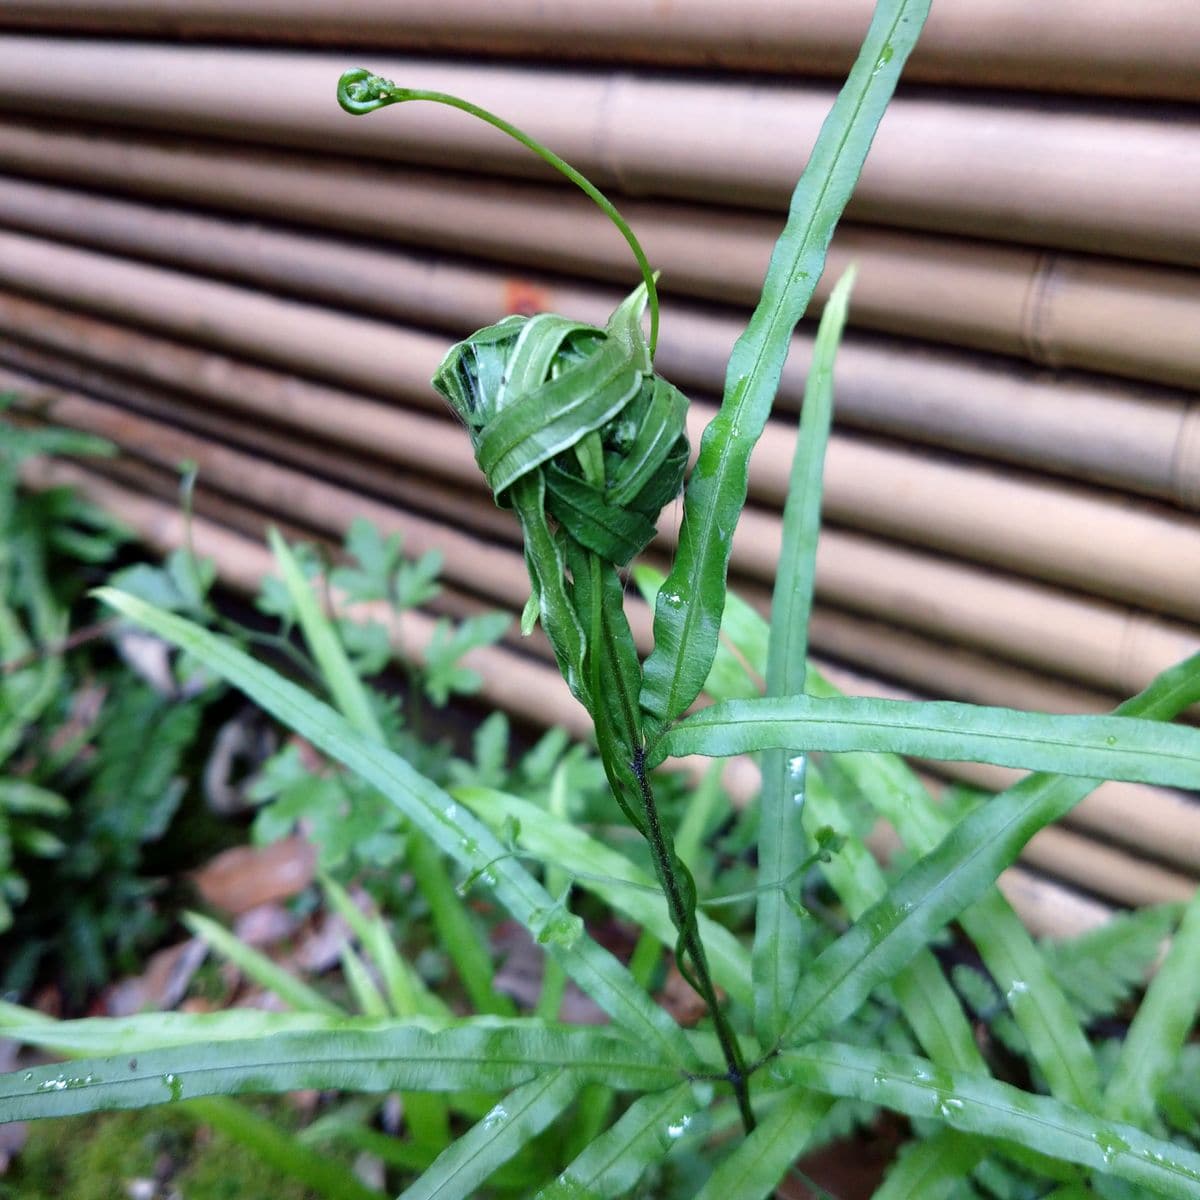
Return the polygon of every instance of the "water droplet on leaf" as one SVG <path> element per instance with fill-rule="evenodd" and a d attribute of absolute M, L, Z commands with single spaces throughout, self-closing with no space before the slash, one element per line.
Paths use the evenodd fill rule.
<path fill-rule="evenodd" d="M 668 1124 L 667 1129 L 667 1134 L 668 1138 L 675 1140 L 681 1137 L 687 1130 L 691 1123 L 692 1119 L 691 1114 L 683 1114 L 676 1120 Z"/>
<path fill-rule="evenodd" d="M 1109 1166 L 1118 1155 L 1129 1151 L 1129 1145 L 1112 1130 L 1101 1130 L 1093 1135 L 1093 1139 L 1100 1149 L 1104 1163 Z"/>
<path fill-rule="evenodd" d="M 483 1129 L 493 1129 L 508 1119 L 509 1115 L 506 1109 L 501 1105 L 497 1104 L 488 1112 L 483 1121 Z"/>

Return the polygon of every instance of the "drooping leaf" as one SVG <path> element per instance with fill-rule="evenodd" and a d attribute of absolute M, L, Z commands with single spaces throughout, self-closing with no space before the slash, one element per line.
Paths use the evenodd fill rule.
<path fill-rule="evenodd" d="M 992 1079 L 941 1069 L 924 1059 L 838 1043 L 819 1042 L 781 1054 L 775 1069 L 779 1077 L 832 1095 L 851 1096 L 888 1107 L 912 1117 L 937 1120 L 962 1133 L 1010 1141 L 1047 1156 L 1117 1177 L 1148 1189 L 1153 1194 L 1185 1200 L 1194 1200 L 1200 1185 L 1200 1153 L 1148 1135 L 1135 1127 L 1097 1117 L 1048 1097 L 1035 1095 Z"/>
<path fill-rule="evenodd" d="M 555 1180 L 537 1193 L 535 1200 L 605 1200 L 630 1195 L 647 1168 L 666 1157 L 687 1131 L 700 1104 L 696 1094 L 696 1085 L 685 1083 L 638 1099 L 610 1129 L 589 1143 L 587 1147 Z"/>
<path fill-rule="evenodd" d="M 614 958 L 584 934 L 577 925 L 564 926 L 552 898 L 514 861 L 490 830 L 391 751 L 363 737 L 339 715 L 218 636 L 109 588 L 97 595 L 120 612 L 188 650 L 219 675 L 239 687 L 266 710 L 374 786 L 468 873 L 490 869 L 496 896 L 512 914 L 546 944 L 584 991 L 663 1060 L 680 1064 L 694 1063 L 691 1050 L 679 1027 L 644 992 Z"/>
<path fill-rule="evenodd" d="M 560 1115 L 573 1099 L 581 1084 L 579 1076 L 564 1070 L 548 1072 L 516 1089 L 495 1106 L 471 1129 L 451 1143 L 420 1178 L 402 1194 L 401 1200 L 468 1200 L 478 1194 L 479 1187 L 501 1166 Z"/>
<path fill-rule="evenodd" d="M 509 1089 L 561 1070 L 630 1090 L 656 1090 L 678 1083 L 679 1068 L 648 1058 L 643 1047 L 610 1031 L 585 1027 L 550 1027 L 534 1021 L 507 1021 L 487 1016 L 443 1026 L 429 1021 L 379 1022 L 358 1027 L 279 1034 L 258 1039 L 184 1045 L 139 1053 L 50 1065 L 0 1076 L 0 1122 L 77 1114 L 106 1109 L 138 1108 L 200 1096 L 283 1092 L 310 1088 L 378 1092 L 399 1089 L 442 1092 Z"/>

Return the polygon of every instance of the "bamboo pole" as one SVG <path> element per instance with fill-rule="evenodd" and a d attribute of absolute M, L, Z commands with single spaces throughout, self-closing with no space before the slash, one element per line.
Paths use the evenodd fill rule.
<path fill-rule="evenodd" d="M 1200 372 L 1200 351 L 1193 333 L 1200 320 L 1200 296 L 1191 271 L 847 225 L 836 236 L 815 300 L 820 304 L 852 260 L 860 266 L 850 321 L 861 328 L 1028 358 L 1038 364 L 1093 369 L 1169 385 L 1190 387 Z M 0 222 L 44 237 L 81 243 L 111 253 L 141 257 L 410 321 L 429 323 L 443 294 L 476 294 L 488 278 L 411 254 L 381 252 L 379 247 L 146 205 L 9 177 L 0 177 Z M 628 251 L 593 204 L 554 188 L 395 170 L 388 175 L 389 236 L 416 245 L 622 281 L 631 277 Z M 663 277 L 664 288 L 726 303 L 754 304 L 777 232 L 774 218 L 705 208 L 632 202 L 624 209 Z M 345 209 L 343 168 L 327 219 L 337 223 Z M 574 286 L 559 284 L 560 307 L 574 303 Z M 295 188 L 312 189 L 311 178 L 290 188 L 286 206 L 296 206 Z M 165 169 L 178 175 L 181 155 L 175 151 Z M 531 296 L 551 289 L 531 280 Z M 496 276 L 492 290 L 514 285 Z M 161 189 L 161 172 L 155 172 L 150 188 Z M 215 187 L 211 176 L 203 182 L 204 196 Z"/>
<path fill-rule="evenodd" d="M 1183 618 L 1200 619 L 1200 596 L 1193 584 L 1200 557 L 1200 525 L 1194 520 L 1083 491 L 951 463 L 841 437 L 833 442 L 826 464 L 825 510 L 832 520 L 1048 579 Z M 349 345 L 340 342 L 330 355 L 319 341 L 303 347 L 308 368 L 355 383 L 368 376 L 384 387 L 392 377 L 391 395 L 419 396 L 427 406 L 437 403 L 429 387 L 415 380 L 431 374 L 443 348 L 431 335 L 273 298 L 257 292 L 20 235 L 0 233 L 0 281 L 117 316 L 242 350 L 253 346 L 260 357 L 282 362 L 304 342 L 303 332 L 346 334 L 352 320 L 363 320 Z M 786 494 L 792 435 L 776 425 L 762 440 L 753 458 L 756 495 L 780 504 Z M 698 402 L 691 407 L 691 428 L 695 442 L 713 410 Z M 375 343 L 371 361 L 347 361 L 352 349 L 367 355 L 369 343 Z M 392 375 L 394 358 L 403 361 Z"/>
<path fill-rule="evenodd" d="M 830 526 L 818 546 L 818 594 L 828 603 L 972 646 L 1116 692 L 1136 692 L 1162 670 L 1196 650 L 1195 630 L 1046 587 L 921 554 Z M 317 527 L 331 528 L 338 536 L 359 510 L 388 521 L 388 506 L 361 498 L 356 491 L 328 483 L 83 398 L 7 372 L 0 374 L 0 385 L 37 393 L 39 407 L 49 418 L 109 436 L 168 468 L 184 458 L 202 463 L 211 482 L 256 497 L 262 505 L 291 511 Z M 773 584 L 780 536 L 779 517 L 749 505 L 742 515 L 734 541 L 733 560 L 736 569 L 753 579 Z M 455 542 L 461 572 L 477 578 L 488 594 L 517 608 L 524 602 L 523 569 L 518 560 L 510 565 L 507 576 L 472 569 L 474 538 Z M 415 554 L 437 545 L 436 523 L 426 522 L 408 535 Z M 490 502 L 480 493 L 477 510 L 491 514 Z M 660 536 L 663 545 L 671 545 L 674 531 L 666 528 Z M 455 531 L 446 531 L 452 539 L 466 538 Z M 507 577 L 507 590 L 495 591 Z"/>
<path fill-rule="evenodd" d="M 335 8 L 317 0 L 253 0 L 175 0 L 167 7 L 157 0 L 12 0 L 0 13 L 0 27 L 80 33 L 318 44 L 461 53 L 716 67 L 728 69 L 841 75 L 850 67 L 872 11 L 868 0 L 847 0 L 832 6 L 812 0 L 783 7 L 771 0 L 743 0 L 735 8 L 718 0 L 677 0 L 669 6 L 621 0 L 601 6 L 579 0 L 559 0 L 550 12 L 537 0 L 507 0 L 501 8 L 482 0 L 409 0 L 401 10 L 387 0 L 345 0 Z M 1144 1 L 1136 10 L 1115 1 L 1058 0 L 1054 5 L 1029 5 L 1010 0 L 938 0 L 904 73 L 907 80 L 962 85 L 1191 99 L 1200 98 L 1200 21 L 1193 10 L 1167 0 Z"/>
<path fill-rule="evenodd" d="M 496 646 L 472 650 L 462 662 L 483 677 L 483 695 L 492 703 L 537 725 L 562 724 L 577 736 L 587 736 L 585 713 L 574 703 L 557 673 Z M 24 465 L 24 481 L 35 487 L 72 486 L 126 523 L 159 554 L 184 544 L 184 516 L 177 508 L 113 484 L 89 470 L 68 463 L 39 461 Z M 1053 936 L 1069 936 L 1102 923 L 1113 911 L 1058 883 L 1033 874 L 1018 866 L 1005 871 L 999 884 L 1036 933 Z M 205 519 L 193 519 L 189 533 L 197 553 L 214 560 L 223 583 L 247 594 L 256 591 L 263 576 L 273 570 L 271 558 L 261 543 L 228 531 Z M 395 651 L 418 662 L 432 634 L 433 621 L 420 612 L 407 612 L 399 623 L 390 620 L 376 605 L 361 605 L 352 610 L 359 618 L 380 620 L 391 633 Z M 745 803 L 755 790 L 752 772 L 744 769 L 725 780 L 733 795 Z"/>
<path fill-rule="evenodd" d="M 446 349 L 447 339 L 193 276 L 0 231 L 0 280 L 49 299 L 88 309 L 125 322 L 324 379 L 330 379 L 383 396 L 425 397 L 429 408 L 436 402 L 427 382 L 432 369 Z"/>
<path fill-rule="evenodd" d="M 838 417 L 847 424 L 963 449 L 1166 498 L 1192 508 L 1200 504 L 1200 407 L 1180 394 L 1122 387 L 1091 379 L 1051 380 L 993 360 L 975 361 L 922 349 L 851 339 L 842 346 L 837 364 Z M 611 309 L 616 293 L 551 282 L 541 276 L 506 276 L 445 260 L 415 259 L 338 242 L 325 246 L 248 227 L 225 256 L 263 282 L 374 310 L 386 316 L 463 332 L 515 309 L 554 308 L 600 323 Z M 307 348 L 334 345 L 345 326 L 306 306 L 279 309 L 266 302 L 245 314 L 245 297 L 199 280 L 193 286 L 126 263 L 123 280 L 137 291 L 153 291 L 154 303 L 127 310 L 116 300 L 118 313 L 184 337 L 201 326 L 217 344 L 246 352 L 248 339 L 226 312 L 270 322 L 254 341 L 259 353 L 285 366 L 298 340 Z M 686 387 L 718 390 L 729 349 L 741 328 L 741 317 L 674 302 L 666 311 L 659 367 Z M 88 340 L 88 354 L 114 356 L 119 338 L 129 359 L 174 371 L 181 385 L 188 369 L 178 352 L 136 344 L 133 332 L 90 332 L 75 314 L 60 311 L 54 320 L 9 294 L 0 325 L 26 337 L 60 338 L 64 347 Z M 367 325 L 352 346 L 372 337 L 384 346 L 391 373 L 354 371 L 356 383 L 402 395 L 410 403 L 431 402 L 425 381 L 442 347 L 430 337 L 395 344 L 375 325 Z M 12 267 L 56 253 L 62 273 L 43 269 L 20 280 L 28 287 L 42 286 L 65 303 L 79 302 L 62 280 L 104 275 L 108 258 L 73 257 L 60 247 L 18 241 Z M 209 262 L 221 225 L 191 220 L 168 226 L 153 246 L 193 245 L 188 262 Z M 810 339 L 797 336 L 778 394 L 781 407 L 798 406 L 811 353 Z M 306 350 L 293 366 L 337 377 L 345 359 Z M 296 381 L 278 403 L 299 403 L 291 395 L 306 386 Z M 97 306 L 114 309 L 108 292 L 93 293 Z M 138 205 L 148 228 L 154 228 L 154 215 Z M 350 405 L 346 422 L 357 420 L 358 405 Z"/>
<path fill-rule="evenodd" d="M 1127 695 L 1145 687 L 1157 674 L 1200 649 L 1200 638 L 1192 627 L 1156 619 L 1145 613 L 1060 592 L 1045 585 L 981 570 L 966 570 L 953 562 L 914 552 L 832 526 L 824 531 L 817 553 L 818 594 L 830 604 L 897 623 L 938 638 L 952 632 L 956 641 L 1038 669 Z M 750 533 L 745 544 L 756 552 L 752 563 L 746 553 L 740 569 L 765 582 L 774 582 L 773 568 L 765 566 L 770 549 L 759 558 L 760 539 Z M 758 524 L 758 513 L 752 510 L 742 518 Z"/>
<path fill-rule="evenodd" d="M 822 606 L 814 610 L 811 623 L 811 638 L 824 654 L 877 677 L 895 679 L 927 694 L 943 694 L 975 703 L 1067 713 L 1108 712 L 1118 700 L 1113 694 L 1056 679 L 1021 666 L 846 611 Z M 744 597 L 765 615 L 770 612 L 771 594 L 761 586 L 744 591 Z"/>
<path fill-rule="evenodd" d="M 1078 835 L 1067 829 L 1052 826 L 1042 830 L 1028 842 L 1021 860 L 1051 874 L 1055 877 L 1131 907 L 1155 904 L 1188 902 L 1197 890 L 1196 880 L 1147 862 L 1133 858 L 1112 847 Z"/>
<path fill-rule="evenodd" d="M 1200 169 L 1195 120 L 1182 114 L 1169 122 L 1114 106 L 1012 100 L 1002 108 L 979 101 L 902 95 L 889 107 L 849 210 L 851 219 L 1190 264 L 1200 261 Z M 417 120 L 352 121 L 331 102 L 332 86 L 346 66 L 344 55 L 108 41 L 102 56 L 87 42 L 62 38 L 0 36 L 0 108 L 55 120 L 87 113 L 92 120 L 281 145 L 327 148 L 373 157 L 523 175 L 537 172 L 526 151 L 456 111 L 434 111 Z M 833 97 L 830 88 L 768 82 L 738 89 L 701 79 L 494 66 L 384 56 L 371 65 L 407 85 L 467 95 L 526 129 L 597 180 L 633 192 L 777 209 L 784 206 Z M 45 63 L 54 63 L 55 87 L 45 88 Z"/>

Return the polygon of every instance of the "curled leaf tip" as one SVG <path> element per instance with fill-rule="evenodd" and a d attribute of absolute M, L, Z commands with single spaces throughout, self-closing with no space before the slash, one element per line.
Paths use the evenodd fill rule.
<path fill-rule="evenodd" d="M 364 68 L 356 68 L 344 72 L 337 83 L 337 100 L 345 111 L 353 115 L 363 115 L 393 103 L 399 102 L 407 98 L 403 89 L 397 88 L 393 82 Z"/>

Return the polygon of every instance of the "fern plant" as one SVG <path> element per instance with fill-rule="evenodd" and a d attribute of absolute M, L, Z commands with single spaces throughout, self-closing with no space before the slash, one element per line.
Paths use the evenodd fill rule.
<path fill-rule="evenodd" d="M 75 1009 L 116 970 L 131 969 L 162 928 L 151 899 L 161 884 L 145 860 L 152 844 L 160 842 L 183 794 L 179 776 L 182 759 L 195 743 L 204 697 L 168 702 L 127 667 L 114 664 L 106 635 L 112 623 L 81 620 L 88 581 L 100 579 L 127 536 L 106 514 L 63 487 L 34 493 L 19 488 L 21 461 L 35 454 L 109 454 L 111 445 L 70 430 L 0 423 L 0 931 L 7 940 L 0 985 L 12 994 L 25 994 L 37 981 L 57 981 L 68 1008 Z"/>
<path fill-rule="evenodd" d="M 16 1119 L 302 1087 L 419 1094 L 497 1093 L 502 1097 L 437 1156 L 404 1196 L 476 1196 L 530 1146 L 543 1146 L 541 1197 L 625 1196 L 649 1168 L 684 1154 L 707 1164 L 686 1195 L 765 1196 L 845 1100 L 883 1106 L 909 1117 L 916 1136 L 877 1192 L 879 1198 L 950 1196 L 1024 1174 L 1049 1179 L 1060 1200 L 1115 1188 L 1188 1199 L 1200 1193 L 1200 1153 L 1167 1135 L 1159 1104 L 1187 1109 L 1168 1081 L 1200 1002 L 1200 900 L 1189 906 L 1103 1087 L 1097 1056 L 1053 971 L 993 884 L 1035 831 L 1064 814 L 1104 777 L 1192 787 L 1200 780 L 1200 732 L 1169 722 L 1200 697 L 1200 659 L 1170 669 L 1109 717 L 1065 717 L 944 703 L 898 703 L 841 697 L 808 666 L 806 640 L 834 353 L 850 290 L 843 280 L 822 319 L 785 518 L 784 548 L 769 628 L 726 593 L 730 538 L 746 497 L 747 460 L 769 412 L 791 334 L 820 276 L 830 238 L 929 5 L 923 0 L 881 0 L 859 57 L 816 143 L 769 268 L 761 301 L 730 360 L 725 396 L 686 488 L 678 555 L 656 598 L 653 653 L 640 663 L 624 616 L 619 569 L 643 542 L 682 458 L 679 395 L 653 372 L 657 306 L 653 276 L 627 225 L 644 283 L 601 330 L 554 317 L 500 323 L 453 349 L 437 380 L 466 422 L 496 496 L 522 520 L 534 598 L 525 620 L 541 619 L 567 682 L 592 715 L 614 803 L 649 848 L 651 876 L 554 815 L 477 784 L 448 793 L 391 751 L 348 678 L 329 708 L 219 636 L 116 590 L 102 595 L 122 615 L 179 645 L 386 796 L 413 826 L 409 862 L 422 887 L 444 898 L 447 857 L 469 887 L 486 888 L 612 1020 L 606 1028 L 515 1016 L 493 996 L 488 958 L 471 949 L 454 958 L 480 1016 L 349 1017 L 328 1012 L 147 1017 L 86 1027 L 6 1019 L 12 1036 L 93 1056 L 0 1078 L 0 1118 Z M 652 769 L 672 756 L 762 753 L 754 941 L 748 947 L 709 916 L 659 803 Z M 526 868 L 524 854 L 543 856 L 640 922 L 676 956 L 707 1008 L 707 1024 L 687 1030 L 651 998 L 637 975 L 591 937 L 579 916 Z M 964 1007 L 929 947 L 952 920 L 972 939 L 1025 1042 L 1037 1079 L 1025 1089 L 996 1078 L 979 1049 Z M 1023 766 L 1038 773 L 957 820 L 934 803 L 897 754 Z M 611 205 L 571 168 L 500 119 L 454 97 L 408 91 L 361 70 L 343 77 L 338 96 L 352 113 L 423 97 L 466 109 L 531 145 L 611 212 Z M 835 937 L 814 937 L 794 889 L 798 871 L 816 860 L 853 920 Z M 916 861 L 889 881 L 865 850 L 855 822 L 863 801 L 894 824 Z M 896 1048 L 879 1047 L 860 1018 L 883 995 L 908 1027 Z M 766 679 L 766 695 L 722 692 L 734 676 L 722 636 Z M 443 939 L 461 952 L 472 936 L 447 905 Z M 685 716 L 705 687 L 717 702 Z M 545 1133 L 584 1127 L 581 1141 Z M 312 607 L 306 637 L 321 639 Z M 648 340 L 638 318 L 650 307 Z"/>

